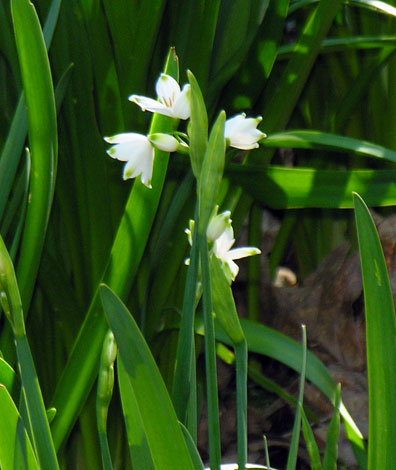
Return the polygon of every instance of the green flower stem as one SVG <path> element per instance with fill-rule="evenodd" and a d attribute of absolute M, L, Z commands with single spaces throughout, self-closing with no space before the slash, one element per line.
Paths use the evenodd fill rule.
<path fill-rule="evenodd" d="M 199 261 L 199 249 L 197 241 L 197 230 L 193 231 L 193 241 L 191 250 L 190 265 L 188 269 L 185 293 L 183 304 L 183 313 L 180 327 L 175 370 L 172 393 L 172 398 L 176 413 L 180 421 L 185 424 L 193 439 L 196 443 L 197 431 L 196 387 L 195 360 L 194 322 Z"/>
<path fill-rule="evenodd" d="M 211 470 L 219 470 L 221 458 L 220 434 L 219 415 L 218 398 L 216 360 L 214 324 L 212 301 L 210 278 L 209 259 L 206 234 L 198 233 L 198 239 L 201 261 L 203 296 L 202 295 L 203 307 L 204 327 L 205 333 L 204 339 L 205 343 L 205 357 L 207 390 L 208 418 L 209 425 L 209 442 L 210 464 Z"/>
<path fill-rule="evenodd" d="M 110 451 L 108 443 L 107 434 L 104 432 L 99 432 L 98 434 L 99 438 L 101 453 L 102 458 L 103 470 L 113 470 L 112 462 L 111 457 Z"/>
<path fill-rule="evenodd" d="M 245 465 L 247 460 L 247 375 L 248 369 L 247 365 L 248 353 L 247 343 L 245 339 L 234 346 L 236 363 L 237 399 L 237 442 L 238 464 L 239 469 L 245 469 Z"/>
<path fill-rule="evenodd" d="M 247 392 L 246 388 L 247 380 L 247 373 L 248 369 L 247 364 L 248 350 L 246 338 L 242 329 L 237 312 L 231 288 L 220 261 L 213 255 L 210 261 L 210 272 L 212 292 L 213 309 L 216 315 L 217 323 L 221 325 L 231 342 L 235 353 L 237 390 L 237 430 L 238 452 L 238 464 L 240 469 L 244 469 L 247 458 Z"/>
<path fill-rule="evenodd" d="M 302 364 L 300 376 L 300 381 L 298 401 L 298 405 L 296 409 L 296 413 L 294 423 L 291 442 L 289 452 L 286 470 L 295 470 L 296 468 L 298 451 L 300 434 L 301 424 L 301 410 L 303 406 L 304 390 L 305 381 L 306 373 L 307 351 L 307 340 L 306 329 L 305 325 L 302 325 L 302 348 L 303 346 Z"/>

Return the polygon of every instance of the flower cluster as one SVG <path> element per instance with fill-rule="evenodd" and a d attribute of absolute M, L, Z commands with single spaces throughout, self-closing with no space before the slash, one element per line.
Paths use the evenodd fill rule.
<path fill-rule="evenodd" d="M 234 281 L 239 271 L 239 266 L 233 261 L 235 260 L 262 253 L 259 249 L 255 247 L 232 248 L 235 242 L 230 210 L 217 215 L 218 208 L 217 206 L 214 215 L 212 216 L 208 225 L 206 235 L 211 248 L 210 252 L 222 262 L 225 275 L 230 283 Z M 190 220 L 189 228 L 185 230 L 190 244 L 192 246 L 192 236 L 195 224 L 194 220 Z M 186 261 L 188 265 L 189 260 Z"/>
<path fill-rule="evenodd" d="M 155 149 L 170 152 L 178 151 L 185 153 L 186 143 L 168 134 L 152 134 L 147 136 L 135 133 L 124 133 L 105 138 L 105 141 L 113 145 L 108 151 L 109 156 L 115 159 L 126 162 L 123 174 L 124 180 L 140 176 L 140 180 L 146 187 L 151 188 L 151 183 L 155 153 Z M 170 76 L 162 73 L 156 84 L 156 90 L 159 101 L 144 96 L 132 95 L 128 99 L 138 105 L 142 110 L 160 114 L 177 119 L 187 120 L 190 116 L 190 100 L 191 88 L 189 84 L 184 85 L 182 91 L 176 80 Z M 225 139 L 228 146 L 243 150 L 249 150 L 258 147 L 258 141 L 265 137 L 265 134 L 258 130 L 257 127 L 262 118 L 249 118 L 243 113 L 225 121 Z"/>

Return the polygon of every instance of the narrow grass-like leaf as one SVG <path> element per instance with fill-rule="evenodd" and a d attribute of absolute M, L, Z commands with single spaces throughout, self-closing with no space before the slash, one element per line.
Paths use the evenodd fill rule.
<path fill-rule="evenodd" d="M 2 219 L 14 178 L 19 161 L 19 156 L 21 155 L 27 131 L 27 120 L 25 112 L 25 99 L 20 97 L 8 135 L 1 154 L 0 163 L 0 219 Z"/>
<path fill-rule="evenodd" d="M 146 436 L 144 426 L 132 385 L 132 384 L 123 364 L 122 360 L 118 357 L 117 364 L 117 373 L 120 392 L 124 419 L 127 436 L 129 450 L 132 463 L 135 467 L 150 470 L 155 469 Z"/>
<path fill-rule="evenodd" d="M 396 19 L 396 8 L 389 3 L 378 0 L 347 0 L 347 3 L 354 6 L 358 6 L 374 10 L 374 11 L 378 12 L 395 17 Z"/>
<path fill-rule="evenodd" d="M 368 209 L 364 202 L 358 194 L 354 194 L 355 213 L 362 270 L 365 305 L 367 361 L 369 392 L 369 425 L 368 466 L 369 470 L 384 468 L 391 470 L 396 468 L 396 461 L 394 457 L 394 452 L 396 440 L 396 396 L 394 392 L 396 388 L 396 325 L 394 305 L 385 261 L 378 235 L 375 226 Z"/>
<path fill-rule="evenodd" d="M 30 203 L 27 211 L 23 237 L 21 243 L 20 260 L 18 264 L 17 274 L 22 297 L 22 301 L 25 311 L 28 310 L 32 294 L 42 250 L 53 196 L 56 171 L 57 143 L 56 115 L 54 94 L 49 63 L 44 40 L 39 21 L 33 5 L 25 0 L 12 0 L 11 6 L 14 29 L 19 60 L 27 108 L 29 143 L 32 156 L 32 168 L 30 184 Z M 32 69 L 37 72 L 32 74 Z"/>
<path fill-rule="evenodd" d="M 345 0 L 345 3 L 350 5 L 364 8 L 388 15 L 396 17 L 396 10 L 393 6 L 388 3 L 378 0 Z M 319 2 L 319 0 L 297 0 L 289 7 L 288 15 L 301 8 L 310 5 L 315 4 Z"/>
<path fill-rule="evenodd" d="M 311 470 L 323 470 L 320 457 L 320 452 L 316 442 L 315 437 L 309 422 L 303 408 L 301 406 L 302 428 L 307 450 L 310 458 Z"/>
<path fill-rule="evenodd" d="M 286 469 L 289 470 L 295 470 L 297 462 L 298 449 L 299 445 L 301 424 L 301 410 L 303 406 L 304 391 L 305 379 L 306 368 L 307 350 L 307 344 L 306 329 L 305 325 L 302 325 L 302 363 L 300 375 L 300 380 L 298 401 L 299 405 L 296 409 L 291 442 L 288 457 Z"/>
<path fill-rule="evenodd" d="M 5 240 L 9 240 L 12 239 L 12 245 L 15 250 L 19 243 L 20 232 L 24 222 L 28 199 L 28 194 L 30 174 L 30 153 L 28 149 L 26 149 L 26 163 L 15 181 L 13 191 L 11 197 L 9 198 L 4 217 L 0 225 L 0 233 Z M 10 234 L 8 232 L 11 227 L 16 231 Z M 19 219 L 16 227 L 14 227 L 16 217 Z M 10 249 L 11 256 L 14 260 L 12 253 L 12 249 Z"/>
<path fill-rule="evenodd" d="M 43 35 L 45 43 L 47 50 L 49 50 L 52 40 L 53 36 L 56 26 L 61 5 L 61 0 L 52 0 L 47 16 L 43 30 Z"/>
<path fill-rule="evenodd" d="M 322 41 L 320 54 L 325 54 L 337 52 L 344 52 L 349 49 L 375 49 L 382 48 L 386 46 L 396 46 L 396 36 L 392 35 L 381 35 L 374 36 L 360 36 L 337 38 L 339 37 L 326 39 Z M 294 44 L 288 44 L 280 47 L 278 51 L 278 60 L 290 58 L 294 49 Z"/>
<path fill-rule="evenodd" d="M 2 358 L 0 356 L 0 384 L 4 385 L 7 389 L 10 394 L 12 393 L 15 382 L 17 378 L 16 374 L 12 367 Z"/>
<path fill-rule="evenodd" d="M 241 323 L 248 345 L 248 351 L 271 357 L 285 364 L 300 373 L 302 369 L 302 352 L 301 345 L 292 339 L 275 330 L 260 324 L 244 319 L 240 319 Z M 328 370 L 320 360 L 308 350 L 307 353 L 306 377 L 326 395 L 333 404 L 335 401 L 336 385 Z M 343 404 L 341 402 L 340 412 L 345 421 L 348 426 L 349 438 L 354 440 L 355 445 L 364 450 L 363 436 Z M 216 339 L 226 344 L 231 345 L 228 335 L 224 332 L 219 324 L 216 324 Z M 202 334 L 204 330 L 201 316 L 197 317 L 196 326 L 197 333 Z"/>
<path fill-rule="evenodd" d="M 194 467 L 194 470 L 204 470 L 204 466 L 201 458 L 194 441 L 191 435 L 186 427 L 181 423 L 180 422 L 180 426 L 183 432 L 183 434 L 185 438 L 187 446 L 190 452 L 191 459 L 193 463 Z"/>
<path fill-rule="evenodd" d="M 327 149 L 353 153 L 359 155 L 378 158 L 396 162 L 396 152 L 379 145 L 359 139 L 318 131 L 308 130 L 294 130 L 280 133 L 272 134 L 262 141 L 261 144 L 266 147 L 285 147 L 311 149 Z"/>
<path fill-rule="evenodd" d="M 261 203 L 275 209 L 288 209 L 316 207 L 327 208 L 353 208 L 352 192 L 356 191 L 363 195 L 371 206 L 392 206 L 396 204 L 396 170 L 317 170 L 309 168 L 287 168 L 274 166 L 264 167 L 245 165 L 235 165 L 228 168 L 225 173 L 237 184 L 241 185 L 245 191 Z"/>
<path fill-rule="evenodd" d="M 119 354 L 132 385 L 141 416 L 154 465 L 160 469 L 171 468 L 183 470 L 194 468 L 171 401 L 159 371 L 147 345 L 133 318 L 117 296 L 103 284 L 100 289 L 102 301 L 106 316 L 113 331 L 119 348 Z"/>
<path fill-rule="evenodd" d="M 339 383 L 336 392 L 336 396 L 333 414 L 329 425 L 326 442 L 326 446 L 323 463 L 323 470 L 337 470 L 338 443 L 339 436 L 340 430 L 340 411 L 339 409 L 341 401 L 341 387 Z"/>
<path fill-rule="evenodd" d="M 0 443 L 0 468 L 5 469 L 12 469 L 39 470 L 40 468 L 35 456 L 32 445 L 24 427 L 17 409 L 9 393 L 4 385 L 0 383 L 0 434 L 1 438 Z"/>
<path fill-rule="evenodd" d="M 37 457 L 41 467 L 55 470 L 59 468 L 54 447 L 44 404 L 30 349 L 26 336 L 16 336 L 15 339 L 18 361 L 20 369 L 24 396 L 26 402 L 30 425 L 33 435 L 34 445 L 37 453 Z"/>

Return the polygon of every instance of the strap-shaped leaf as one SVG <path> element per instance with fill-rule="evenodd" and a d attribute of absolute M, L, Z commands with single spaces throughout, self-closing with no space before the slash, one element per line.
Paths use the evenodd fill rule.
<path fill-rule="evenodd" d="M 118 344 L 120 356 L 131 383 L 144 428 L 148 444 L 155 467 L 159 469 L 192 470 L 194 469 L 189 452 L 167 390 L 157 366 L 148 346 L 135 321 L 119 298 L 106 286 L 102 284 L 100 291 L 103 307 L 108 321 Z"/>
<path fill-rule="evenodd" d="M 55 100 L 50 68 L 45 42 L 38 17 L 32 3 L 26 0 L 12 0 L 11 8 L 17 49 L 27 109 L 29 142 L 32 158 L 32 163 L 30 185 L 30 200 L 26 216 L 24 231 L 21 242 L 20 261 L 18 265 L 17 274 L 24 310 L 28 310 L 32 294 L 43 246 L 53 196 L 57 162 L 57 130 Z"/>
<path fill-rule="evenodd" d="M 272 208 L 279 209 L 311 208 L 353 208 L 353 202 L 351 194 L 355 191 L 362 195 L 370 206 L 388 206 L 396 204 L 396 171 L 392 170 L 317 170 L 309 168 L 286 168 L 277 166 L 261 167 L 257 165 L 232 165 L 226 171 L 226 175 L 258 201 Z"/>
<path fill-rule="evenodd" d="M 12 399 L 5 386 L 0 383 L 0 437 L 0 468 L 5 469 L 15 469 L 22 468 L 28 470 L 39 470 L 39 466 L 36 460 L 32 445 L 24 427 L 17 409 Z"/>
<path fill-rule="evenodd" d="M 368 470 L 381 469 L 396 470 L 396 460 L 393 455 L 396 443 L 396 324 L 394 304 L 385 261 L 380 242 L 374 222 L 366 205 L 358 194 L 354 194 L 355 213 L 361 262 L 365 304 L 367 361 L 369 392 L 369 431 L 368 454 Z"/>

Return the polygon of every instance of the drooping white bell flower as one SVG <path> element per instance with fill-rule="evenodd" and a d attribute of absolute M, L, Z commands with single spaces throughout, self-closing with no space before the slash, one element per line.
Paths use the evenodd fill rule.
<path fill-rule="evenodd" d="M 233 229 L 230 223 L 221 234 L 214 242 L 212 250 L 213 250 L 213 254 L 223 262 L 224 271 L 229 282 L 234 281 L 239 271 L 239 266 L 233 261 L 235 260 L 262 253 L 257 247 L 244 247 L 231 249 L 235 242 Z"/>
<path fill-rule="evenodd" d="M 225 123 L 225 128 L 224 133 L 228 145 L 235 148 L 243 150 L 249 150 L 254 148 L 258 148 L 258 141 L 267 136 L 256 128 L 262 119 L 261 117 L 253 118 L 246 118 L 246 114 L 242 113 L 229 119 Z"/>
<path fill-rule="evenodd" d="M 148 136 L 135 133 L 125 133 L 115 135 L 111 137 L 105 137 L 104 140 L 111 144 L 115 144 L 107 152 L 112 158 L 126 162 L 123 173 L 123 180 L 134 178 L 140 175 L 141 182 L 147 187 L 151 189 L 151 183 L 154 159 L 154 148 L 165 151 L 172 152 L 177 150 L 178 142 L 174 137 L 166 134 L 155 134 Z"/>
<path fill-rule="evenodd" d="M 207 237 L 209 242 L 213 242 L 210 252 L 222 261 L 224 273 L 230 283 L 234 281 L 239 271 L 239 266 L 233 261 L 235 260 L 262 253 L 257 247 L 250 247 L 232 248 L 235 242 L 231 219 L 229 210 L 217 215 L 217 206 L 212 216 L 207 229 Z M 189 228 L 185 230 L 190 245 L 192 245 L 193 233 L 195 224 L 194 220 L 189 220 Z M 185 264 L 189 265 L 190 260 L 186 259 Z"/>
<path fill-rule="evenodd" d="M 188 119 L 190 116 L 190 84 L 185 84 L 182 90 L 174 78 L 166 74 L 162 73 L 156 84 L 156 90 L 159 101 L 144 96 L 134 95 L 129 96 L 129 100 L 137 104 L 144 111 L 148 111 L 168 116 L 179 119 Z"/>

